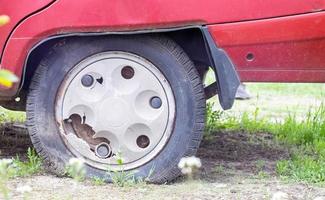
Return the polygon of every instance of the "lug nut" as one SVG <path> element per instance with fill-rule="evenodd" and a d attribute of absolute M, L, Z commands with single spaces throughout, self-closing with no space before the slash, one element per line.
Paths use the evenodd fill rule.
<path fill-rule="evenodd" d="M 112 151 L 110 146 L 108 145 L 110 144 L 105 143 L 102 143 L 98 144 L 95 148 L 95 152 L 96 156 L 97 156 L 102 159 L 104 159 L 110 157 L 112 155 Z"/>
<path fill-rule="evenodd" d="M 162 103 L 161 99 L 159 97 L 155 96 L 150 99 L 150 104 L 152 108 L 157 109 L 161 107 Z"/>
<path fill-rule="evenodd" d="M 81 79 L 81 82 L 83 86 L 88 87 L 92 86 L 94 82 L 94 80 L 93 76 L 92 76 L 88 74 L 84 75 Z"/>

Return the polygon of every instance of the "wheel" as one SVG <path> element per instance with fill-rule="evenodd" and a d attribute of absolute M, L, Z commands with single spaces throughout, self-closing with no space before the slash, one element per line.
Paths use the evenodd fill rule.
<path fill-rule="evenodd" d="M 67 38 L 57 43 L 49 52 L 41 62 L 33 76 L 27 100 L 27 123 L 29 132 L 36 151 L 43 157 L 52 172 L 59 174 L 63 173 L 65 165 L 72 157 L 82 158 L 85 162 L 88 177 L 96 176 L 104 177 L 107 169 L 132 171 L 136 178 L 146 177 L 150 174 L 149 181 L 156 183 L 161 183 L 171 180 L 180 175 L 180 170 L 176 167 L 181 157 L 194 155 L 199 145 L 204 127 L 205 111 L 205 100 L 201 80 L 193 64 L 181 48 L 170 39 L 158 36 L 109 36 L 111 37 L 77 38 Z M 116 161 L 122 157 L 122 165 Z"/>

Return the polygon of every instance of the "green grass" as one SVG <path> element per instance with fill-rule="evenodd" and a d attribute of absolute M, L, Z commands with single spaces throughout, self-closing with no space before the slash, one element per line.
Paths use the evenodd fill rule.
<path fill-rule="evenodd" d="M 33 175 L 41 172 L 42 168 L 42 161 L 40 157 L 36 154 L 35 150 L 28 148 L 27 155 L 27 160 L 25 161 L 20 160 L 18 156 L 16 158 L 12 159 L 0 159 L 0 163 L 2 163 L 3 164 L 4 160 L 9 160 L 11 161 L 7 165 L 0 165 L 0 179 L 8 179 L 18 177 L 25 177 Z"/>
<path fill-rule="evenodd" d="M 91 179 L 91 183 L 92 181 L 93 185 L 98 186 L 102 186 L 106 184 L 106 183 L 105 179 L 98 177 L 94 177 Z"/>
<path fill-rule="evenodd" d="M 23 177 L 30 176 L 36 174 L 40 172 L 42 168 L 42 162 L 41 158 L 37 155 L 34 149 L 28 148 L 27 155 L 27 161 L 21 161 L 18 156 L 13 160 L 13 165 L 15 170 L 13 172 L 12 176 L 17 177 Z"/>
<path fill-rule="evenodd" d="M 275 94 L 281 95 L 300 96 L 310 96 L 314 97 L 321 98 L 325 96 L 325 84 L 315 83 L 311 84 L 301 83 L 290 83 L 292 84 L 280 83 L 275 84 L 273 83 L 260 83 L 256 84 L 252 83 L 247 83 L 248 86 L 251 92 L 259 95 L 270 94 L 270 93 Z"/>
<path fill-rule="evenodd" d="M 310 97 L 311 96 L 314 98 L 323 98 L 325 95 L 325 84 L 319 83 L 289 83 L 291 84 L 285 83 L 245 83 L 246 85 L 252 93 L 259 96 L 263 96 L 264 95 L 269 96 L 270 94 L 274 95 L 297 96 L 306 96 Z M 214 74 L 212 69 L 210 69 L 207 74 L 204 81 L 205 84 L 208 85 L 214 82 L 215 80 Z"/>
<path fill-rule="evenodd" d="M 26 116 L 25 112 L 13 111 L 8 110 L 4 108 L 0 107 L 0 121 L 1 123 L 10 122 L 24 122 L 26 118 Z"/>
<path fill-rule="evenodd" d="M 302 120 L 300 117 L 299 119 L 293 114 L 289 114 L 282 120 L 275 122 L 259 115 L 259 108 L 256 108 L 253 113 L 245 112 L 239 117 L 235 117 L 221 111 L 213 111 L 213 104 L 209 103 L 207 107 L 207 126 L 205 134 L 205 138 L 209 138 L 214 132 L 222 130 L 243 131 L 253 134 L 260 132 L 268 132 L 275 135 L 276 140 L 288 146 L 291 150 L 292 155 L 290 160 L 282 160 L 277 163 L 277 174 L 283 178 L 299 181 L 304 181 L 312 183 L 325 184 L 325 107 L 322 103 L 317 109 L 310 109 Z"/>
<path fill-rule="evenodd" d="M 310 108 L 317 108 L 323 100 L 325 96 L 325 84 L 315 83 L 289 83 L 291 84 L 283 83 L 245 83 L 249 91 L 252 95 L 252 99 L 245 101 L 235 101 L 233 108 L 225 113 L 233 117 L 241 117 L 244 112 L 251 113 L 255 112 L 256 108 L 259 107 L 259 116 L 264 116 L 273 121 L 286 117 L 288 113 L 294 112 L 297 118 L 303 118 Z M 204 84 L 207 85 L 215 81 L 213 73 L 211 69 L 207 74 Z M 214 110 L 221 110 L 217 97 L 214 97 L 208 101 L 214 103 Z"/>
<path fill-rule="evenodd" d="M 27 161 L 21 161 L 17 156 L 16 159 L 0 159 L 0 194 L 3 198 L 3 199 L 7 200 L 11 199 L 11 192 L 9 186 L 8 188 L 8 183 L 9 179 L 17 177 L 24 177 L 39 173 L 41 170 L 41 164 L 42 164 L 41 160 L 33 149 L 29 148 L 27 154 Z M 27 199 L 26 192 L 24 192 L 23 197 L 23 199 Z"/>

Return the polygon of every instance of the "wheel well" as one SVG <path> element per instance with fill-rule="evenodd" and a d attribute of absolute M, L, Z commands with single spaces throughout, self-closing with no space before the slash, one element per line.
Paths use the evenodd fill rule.
<path fill-rule="evenodd" d="M 203 36 L 201 30 L 197 29 L 186 29 L 184 30 L 183 30 L 171 32 L 166 33 L 166 35 L 173 39 L 178 45 L 180 45 L 194 63 L 202 79 L 209 68 L 209 66 L 212 66 L 212 63 L 210 62 L 209 55 L 207 51 L 206 44 Z"/>
<path fill-rule="evenodd" d="M 31 51 L 27 59 L 26 65 L 24 71 L 22 79 L 22 86 L 20 91 L 18 95 L 21 99 L 21 104 L 25 103 L 26 94 L 28 90 L 31 80 L 36 69 L 45 54 L 49 48 L 56 44 L 65 37 L 108 37 L 111 35 L 121 35 L 122 38 L 123 35 L 138 34 L 146 35 L 155 34 L 161 34 L 166 36 L 174 40 L 177 44 L 181 46 L 188 55 L 195 65 L 202 79 L 209 68 L 212 64 L 209 58 L 209 53 L 207 50 L 206 45 L 203 34 L 198 27 L 176 30 L 165 31 L 159 32 L 159 29 L 156 33 L 152 31 L 147 33 L 118 33 L 96 34 L 92 35 L 91 33 L 87 34 L 76 34 L 59 37 L 55 37 L 47 40 L 36 47 Z M 18 110 L 21 110 L 22 106 L 20 106 Z"/>

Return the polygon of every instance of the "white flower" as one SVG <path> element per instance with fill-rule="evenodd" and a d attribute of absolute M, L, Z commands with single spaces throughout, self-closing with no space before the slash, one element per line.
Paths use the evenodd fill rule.
<path fill-rule="evenodd" d="M 183 174 L 192 174 L 192 168 L 186 167 L 184 168 L 182 168 L 181 171 Z"/>
<path fill-rule="evenodd" d="M 198 168 L 200 168 L 202 165 L 200 159 L 194 156 L 190 156 L 192 157 L 185 157 L 181 158 L 180 162 L 178 163 L 178 167 L 181 169 L 185 167 Z"/>
<path fill-rule="evenodd" d="M 182 169 L 183 168 L 185 167 L 187 158 L 185 157 L 181 158 L 181 159 L 178 164 L 178 168 Z"/>
<path fill-rule="evenodd" d="M 72 158 L 69 160 L 69 164 L 67 165 L 75 167 L 77 169 L 83 168 L 84 162 L 84 160 L 76 158 Z"/>
<path fill-rule="evenodd" d="M 190 167 L 200 168 L 202 165 L 200 159 L 194 156 L 190 157 L 187 159 L 187 165 Z"/>
<path fill-rule="evenodd" d="M 279 192 L 274 193 L 271 199 L 272 200 L 289 200 L 290 198 L 288 194 L 281 191 L 277 191 Z"/>
<path fill-rule="evenodd" d="M 69 160 L 69 164 L 72 165 L 82 165 L 84 162 L 84 160 L 76 158 L 72 158 Z"/>
<path fill-rule="evenodd" d="M 0 161 L 0 165 L 4 165 L 7 166 L 11 164 L 12 164 L 13 160 L 11 159 L 1 159 Z"/>
<path fill-rule="evenodd" d="M 194 171 L 202 166 L 200 159 L 194 156 L 190 157 L 184 157 L 179 161 L 178 166 L 183 174 L 187 174 L 188 175 L 193 173 Z"/>
<path fill-rule="evenodd" d="M 79 181 L 83 180 L 86 173 L 86 171 L 84 167 L 84 160 L 82 159 L 75 158 L 71 158 L 69 161 L 68 165 L 66 167 L 66 173 L 71 177 Z"/>
<path fill-rule="evenodd" d="M 22 194 L 27 193 L 28 193 L 32 192 L 32 188 L 28 185 L 24 185 L 24 186 L 17 187 L 16 191 Z"/>

